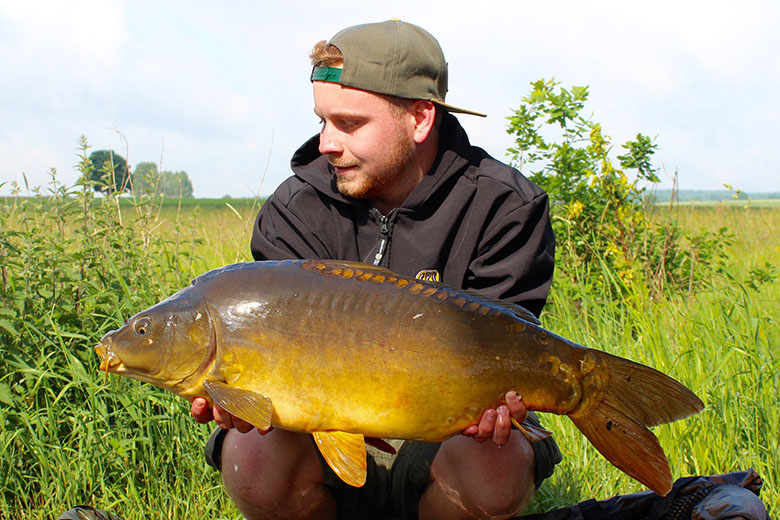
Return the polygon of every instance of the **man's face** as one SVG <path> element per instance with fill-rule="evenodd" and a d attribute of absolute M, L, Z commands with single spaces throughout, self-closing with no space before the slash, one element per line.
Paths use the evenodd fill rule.
<path fill-rule="evenodd" d="M 355 198 L 367 198 L 386 199 L 403 180 L 404 174 L 414 158 L 415 144 L 412 135 L 412 116 L 401 109 L 393 106 L 382 96 L 368 92 L 341 86 L 334 83 L 313 81 L 315 112 L 322 121 L 319 151 L 327 157 L 335 172 L 339 191 L 343 194 Z"/>

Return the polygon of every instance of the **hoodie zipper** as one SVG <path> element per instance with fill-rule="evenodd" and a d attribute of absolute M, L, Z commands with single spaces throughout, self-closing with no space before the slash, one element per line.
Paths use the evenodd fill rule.
<path fill-rule="evenodd" d="M 390 233 L 389 220 L 395 209 L 391 210 L 387 215 L 383 215 L 380 211 L 374 208 L 372 211 L 378 216 L 379 230 L 379 242 L 377 252 L 374 257 L 373 265 L 378 266 L 382 265 L 382 262 L 386 253 L 390 237 Z"/>

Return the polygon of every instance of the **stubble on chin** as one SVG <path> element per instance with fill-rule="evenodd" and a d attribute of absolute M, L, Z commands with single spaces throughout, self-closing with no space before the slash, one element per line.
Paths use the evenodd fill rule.
<path fill-rule="evenodd" d="M 341 194 L 356 199 L 379 198 L 384 197 L 397 181 L 408 173 L 407 170 L 414 159 L 414 145 L 411 141 L 400 138 L 390 145 L 387 155 L 387 160 L 381 164 L 374 167 L 374 171 L 369 171 L 363 163 L 356 164 L 352 170 L 344 174 L 336 176 L 337 189 Z M 339 166 L 338 162 L 334 161 L 333 166 Z"/>
<path fill-rule="evenodd" d="M 366 194 L 370 188 L 370 184 L 367 178 L 358 171 L 354 171 L 349 174 L 336 176 L 336 183 L 338 191 L 343 195 L 356 199 L 366 198 Z"/>

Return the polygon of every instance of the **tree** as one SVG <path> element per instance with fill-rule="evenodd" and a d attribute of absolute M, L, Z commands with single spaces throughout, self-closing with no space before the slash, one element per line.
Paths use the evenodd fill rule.
<path fill-rule="evenodd" d="M 102 193 L 107 192 L 120 192 L 129 190 L 129 181 L 130 175 L 129 168 L 126 161 L 123 157 L 112 150 L 98 150 L 91 153 L 89 157 L 92 167 L 90 171 L 90 180 L 93 182 L 94 190 Z"/>
<path fill-rule="evenodd" d="M 160 175 L 156 163 L 152 162 L 141 162 L 136 167 L 132 175 L 132 190 L 135 196 L 143 194 L 156 194 L 160 179 Z"/>
<path fill-rule="evenodd" d="M 173 172 L 169 171 L 165 171 L 161 173 L 160 191 L 163 196 L 169 197 L 193 198 L 193 189 L 192 184 L 186 172 L 184 171 Z"/>
<path fill-rule="evenodd" d="M 141 162 L 136 167 L 132 177 L 133 190 L 134 194 L 139 195 L 144 193 L 156 196 L 191 198 L 193 195 L 193 189 L 192 184 L 186 172 L 182 171 L 176 172 L 168 171 L 158 172 L 157 164 L 150 162 Z"/>

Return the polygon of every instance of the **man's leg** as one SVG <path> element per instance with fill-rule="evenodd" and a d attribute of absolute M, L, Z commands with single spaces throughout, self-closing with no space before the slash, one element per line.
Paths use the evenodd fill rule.
<path fill-rule="evenodd" d="M 295 519 L 316 518 L 320 519 L 337 518 L 336 504 L 330 491 L 323 486 L 322 467 L 310 436 L 286 431 L 277 428 L 264 435 L 260 435 L 254 430 L 244 434 L 234 430 L 228 431 L 223 442 L 221 452 L 221 466 L 223 481 L 229 496 L 248 520 L 263 519 Z"/>
<path fill-rule="evenodd" d="M 534 451 L 531 444 L 520 432 L 514 430 L 505 446 L 500 447 L 489 441 L 480 444 L 471 439 L 461 436 L 456 436 L 442 443 L 432 463 L 430 474 L 431 482 L 422 497 L 419 511 L 421 520 L 441 518 L 456 519 L 487 518 L 509 518 L 518 514 L 527 506 L 535 490 L 534 473 Z"/>

